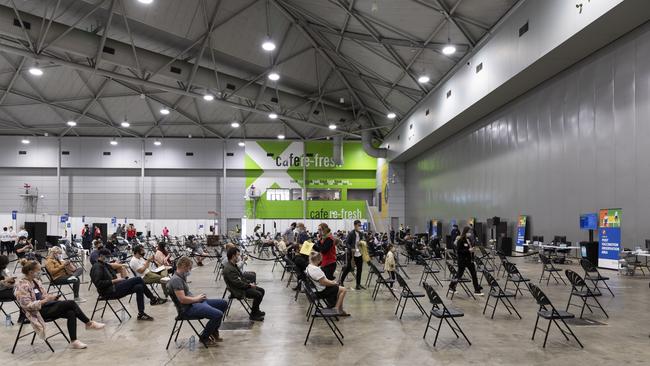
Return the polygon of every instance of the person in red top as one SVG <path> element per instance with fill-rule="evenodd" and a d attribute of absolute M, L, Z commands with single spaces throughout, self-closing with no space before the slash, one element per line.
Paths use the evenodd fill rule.
<path fill-rule="evenodd" d="M 313 246 L 313 250 L 321 253 L 322 257 L 321 268 L 327 279 L 333 281 L 335 278 L 334 274 L 336 269 L 336 249 L 335 240 L 331 232 L 331 230 L 326 223 L 321 223 L 318 227 L 320 241 Z"/>
<path fill-rule="evenodd" d="M 100 239 L 101 237 L 101 231 L 99 227 L 98 226 L 94 226 L 94 239 Z"/>
<path fill-rule="evenodd" d="M 127 230 L 127 240 L 130 241 L 136 238 L 137 231 L 133 224 L 129 224 L 129 226 Z"/>
<path fill-rule="evenodd" d="M 164 237 L 168 237 L 169 235 L 169 229 L 165 226 L 162 231 L 162 236 Z"/>

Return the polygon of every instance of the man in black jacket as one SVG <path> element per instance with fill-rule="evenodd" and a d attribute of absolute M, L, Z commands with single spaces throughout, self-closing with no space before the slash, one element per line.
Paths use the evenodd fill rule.
<path fill-rule="evenodd" d="M 354 220 L 354 229 L 348 233 L 345 244 L 346 244 L 346 266 L 341 274 L 340 285 L 344 287 L 345 280 L 348 274 L 352 269 L 352 262 L 354 262 L 356 269 L 356 290 L 361 290 L 366 288 L 361 285 L 361 280 L 363 261 L 359 243 L 362 239 L 361 224 L 361 220 Z"/>
<path fill-rule="evenodd" d="M 256 321 L 264 321 L 265 312 L 261 311 L 259 307 L 263 299 L 265 293 L 264 289 L 251 282 L 245 278 L 237 265 L 240 256 L 238 248 L 230 248 L 227 252 L 228 263 L 224 265 L 222 272 L 226 285 L 234 298 L 249 298 L 253 300 L 252 308 L 250 316 L 250 319 Z"/>
<path fill-rule="evenodd" d="M 138 277 L 129 278 L 117 277 L 115 270 L 106 261 L 111 255 L 110 251 L 106 249 L 102 249 L 99 253 L 98 261 L 92 266 L 90 274 L 92 282 L 97 289 L 99 294 L 105 298 L 116 299 L 124 297 L 135 292 L 138 309 L 138 313 L 137 320 L 153 321 L 153 318 L 145 313 L 144 296 L 146 295 L 150 300 L 151 305 L 157 305 L 164 304 L 166 300 L 155 297 L 146 286 L 142 278 Z"/>

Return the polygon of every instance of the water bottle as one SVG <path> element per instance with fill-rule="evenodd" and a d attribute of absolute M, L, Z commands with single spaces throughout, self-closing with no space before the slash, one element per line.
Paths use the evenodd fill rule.
<path fill-rule="evenodd" d="M 10 327 L 12 324 L 11 315 L 7 314 L 6 316 L 5 325 L 6 327 Z"/>
<path fill-rule="evenodd" d="M 196 339 L 194 335 L 192 335 L 189 340 L 189 348 L 192 352 L 196 350 Z"/>

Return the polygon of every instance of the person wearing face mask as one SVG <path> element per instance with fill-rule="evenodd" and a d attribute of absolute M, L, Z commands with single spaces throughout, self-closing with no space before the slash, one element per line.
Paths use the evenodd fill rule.
<path fill-rule="evenodd" d="M 61 248 L 57 246 L 51 247 L 46 258 L 45 266 L 47 270 L 52 278 L 54 284 L 59 285 L 63 285 L 68 284 L 72 285 L 75 303 L 84 303 L 86 300 L 79 297 L 80 283 L 79 277 L 83 274 L 83 267 L 76 268 L 69 260 L 63 260 L 63 252 Z"/>
<path fill-rule="evenodd" d="M 187 279 L 190 276 L 192 268 L 192 260 L 188 257 L 184 256 L 178 259 L 176 271 L 167 285 L 167 289 L 175 303 L 180 307 L 180 313 L 193 319 L 209 319 L 209 320 L 198 340 L 208 347 L 215 346 L 217 342 L 221 342 L 222 340 L 219 335 L 219 328 L 224 314 L 228 305 L 228 301 L 221 299 L 208 299 L 206 294 L 193 295 L 188 286 Z"/>
<path fill-rule="evenodd" d="M 253 299 L 252 309 L 250 316 L 250 320 L 259 321 L 264 321 L 265 312 L 261 311 L 259 308 L 265 294 L 265 290 L 247 279 L 237 265 L 240 259 L 240 253 L 238 248 L 233 247 L 227 250 L 228 263 L 223 268 L 223 277 L 225 282 L 233 297 L 238 298 L 248 298 Z"/>
<path fill-rule="evenodd" d="M 165 267 L 159 267 L 160 271 L 156 272 L 152 271 L 151 266 L 153 262 L 153 256 L 147 259 L 144 258 L 145 254 L 145 248 L 141 245 L 136 245 L 133 250 L 133 256 L 129 262 L 129 266 L 136 275 L 144 280 L 145 284 L 152 284 L 156 283 L 161 284 L 164 296 L 168 297 L 167 287 L 166 285 L 170 279 L 166 270 Z"/>
<path fill-rule="evenodd" d="M 361 250 L 359 243 L 362 239 L 361 224 L 361 220 L 354 220 L 354 229 L 348 233 L 345 243 L 346 245 L 346 266 L 341 274 L 340 285 L 344 287 L 345 279 L 350 271 L 351 273 L 353 261 L 356 268 L 356 290 L 361 290 L 366 288 L 361 285 L 363 262 Z"/>
<path fill-rule="evenodd" d="M 456 292 L 456 287 L 458 282 L 463 276 L 465 269 L 467 268 L 471 275 L 475 295 L 482 296 L 482 287 L 479 285 L 473 260 L 474 247 L 472 244 L 472 234 L 469 227 L 464 227 L 462 234 L 458 237 L 456 249 L 458 260 L 458 266 L 457 277 L 451 281 L 450 287 L 451 291 Z"/>
<path fill-rule="evenodd" d="M 326 223 L 322 223 L 318 226 L 319 236 L 319 240 L 313 245 L 313 250 L 321 253 L 322 257 L 321 268 L 325 274 L 327 279 L 332 281 L 335 280 L 336 260 L 336 247 L 334 242 L 334 238 L 329 227 Z"/>

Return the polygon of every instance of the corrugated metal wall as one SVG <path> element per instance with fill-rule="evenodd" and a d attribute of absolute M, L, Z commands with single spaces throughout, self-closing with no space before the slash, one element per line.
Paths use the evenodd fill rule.
<path fill-rule="evenodd" d="M 579 213 L 594 212 L 601 208 L 622 207 L 622 239 L 624 247 L 643 246 L 643 239 L 650 238 L 650 24 L 640 28 L 531 91 L 442 144 L 407 163 L 406 221 L 420 230 L 425 230 L 425 220 L 435 217 L 446 221 L 474 216 L 483 221 L 488 217 L 499 216 L 513 223 L 519 213 L 529 215 L 533 234 L 550 238 L 554 235 L 567 235 L 570 241 L 586 240 L 587 234 L 578 229 Z"/>

